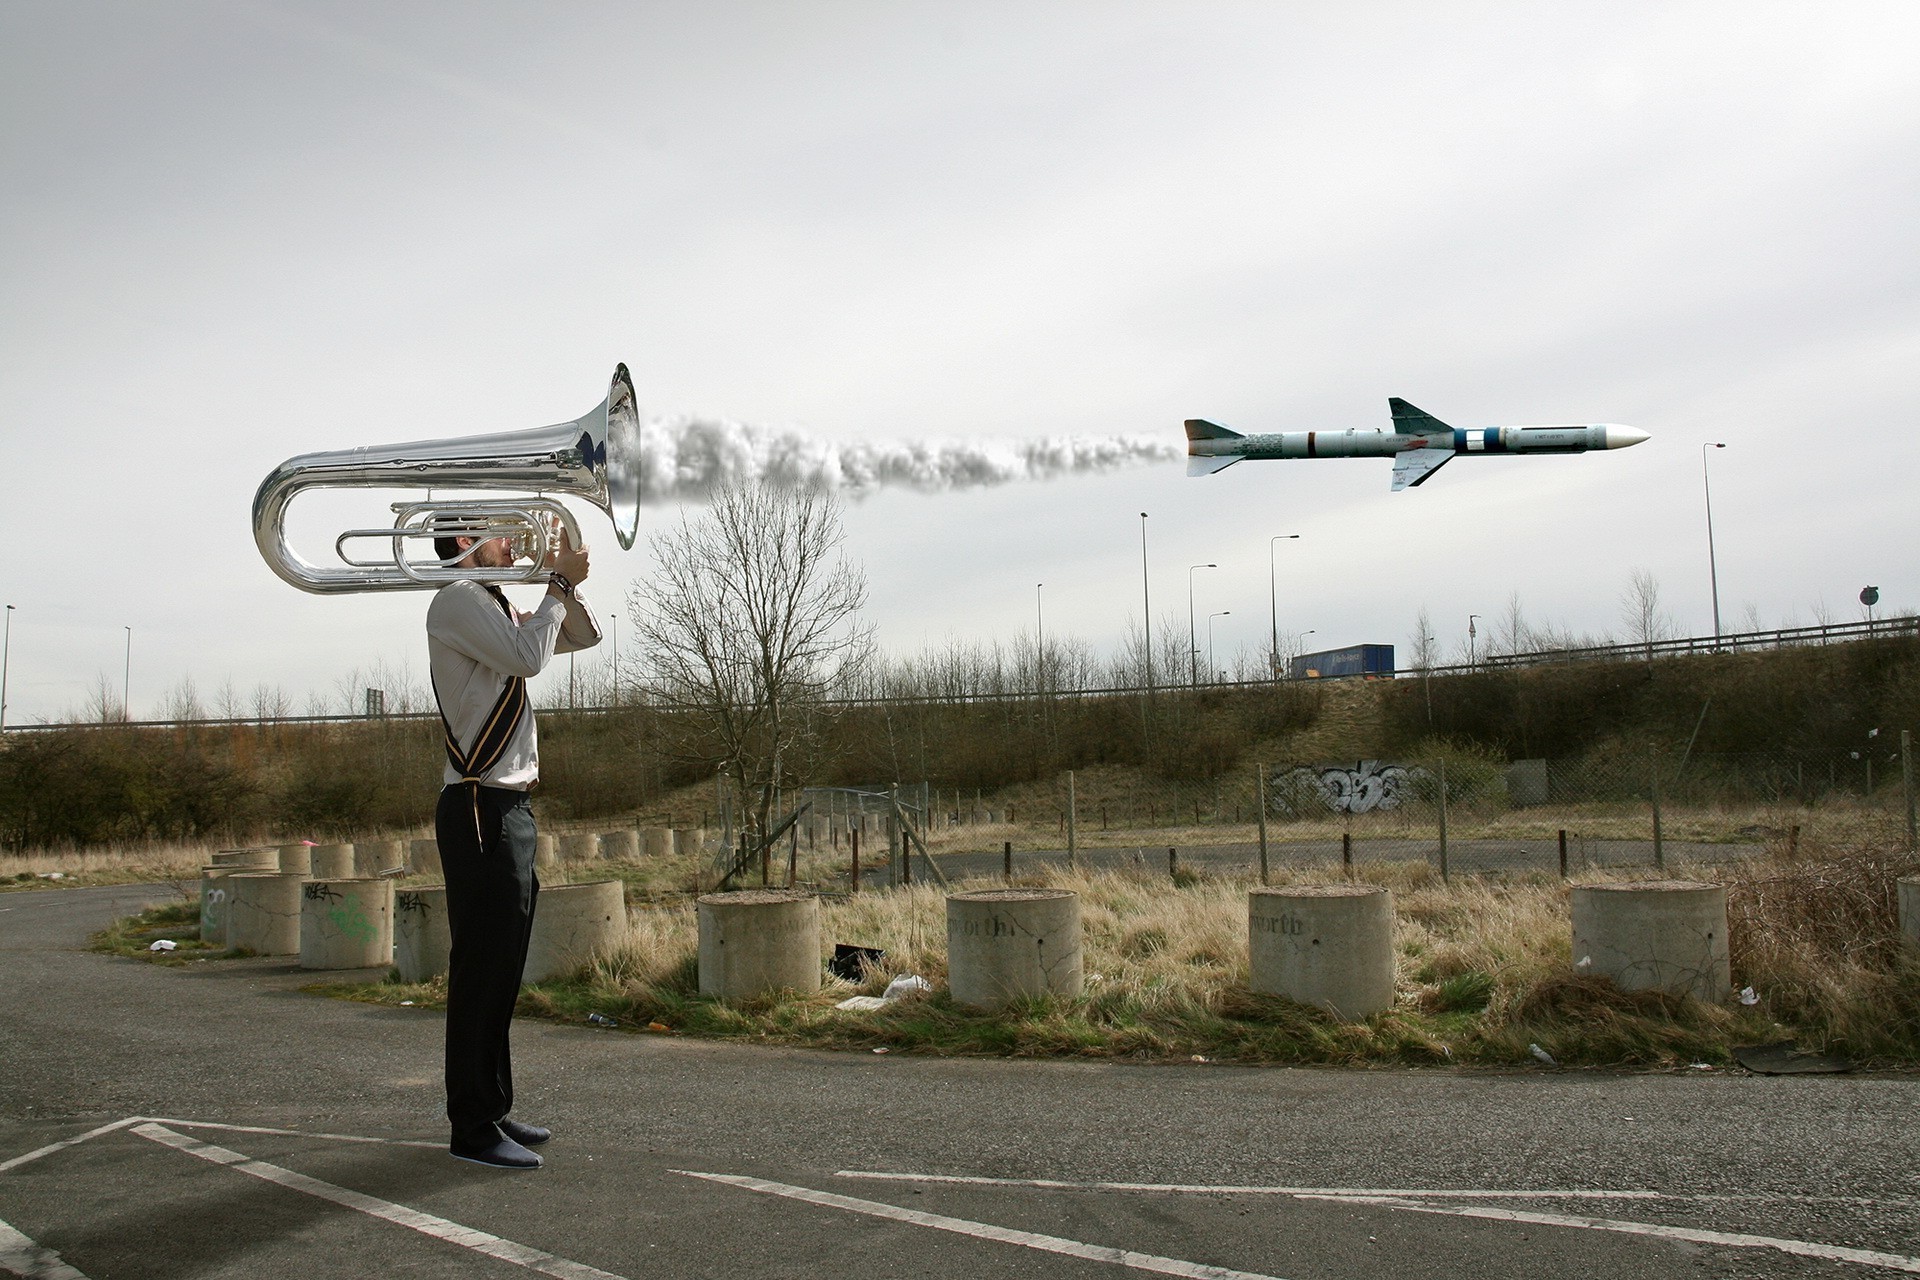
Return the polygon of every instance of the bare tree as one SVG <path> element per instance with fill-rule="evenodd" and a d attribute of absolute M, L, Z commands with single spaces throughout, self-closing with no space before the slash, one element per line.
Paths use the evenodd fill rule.
<path fill-rule="evenodd" d="M 195 683 L 190 675 L 185 675 L 163 698 L 161 719 L 179 722 L 199 720 L 206 718 L 206 711 L 199 698 Z"/>
<path fill-rule="evenodd" d="M 1525 619 L 1519 594 L 1512 592 L 1496 627 L 1496 634 L 1489 640 L 1507 654 L 1522 654 L 1535 648 L 1533 629 Z"/>
<path fill-rule="evenodd" d="M 1649 660 L 1653 644 L 1674 637 L 1677 629 L 1672 617 L 1663 608 L 1658 580 L 1645 568 L 1634 569 L 1621 599 L 1620 612 L 1629 642 L 1646 647 Z"/>
<path fill-rule="evenodd" d="M 1437 653 L 1437 638 L 1434 634 L 1429 609 L 1423 604 L 1417 613 L 1414 631 L 1410 637 L 1413 657 L 1412 669 L 1425 671 L 1434 666 Z"/>
<path fill-rule="evenodd" d="M 795 780 L 826 722 L 825 699 L 838 690 L 859 684 L 873 651 L 871 631 L 857 620 L 867 591 L 863 572 L 844 556 L 840 505 L 829 492 L 754 484 L 719 488 L 698 520 L 687 518 L 655 541 L 656 572 L 629 596 L 628 611 L 642 653 L 642 689 L 665 711 L 663 750 L 725 771 L 755 819 L 752 828 L 764 833 L 771 826 L 775 789 Z"/>

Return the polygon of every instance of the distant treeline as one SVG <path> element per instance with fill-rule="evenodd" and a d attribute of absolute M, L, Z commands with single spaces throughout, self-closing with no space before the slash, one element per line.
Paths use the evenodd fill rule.
<path fill-rule="evenodd" d="M 1700 754 L 1769 753 L 1829 769 L 1833 760 L 1893 758 L 1901 729 L 1920 724 L 1920 641 L 1894 638 L 1811 648 L 1638 662 L 1591 663 L 1373 682 L 1343 697 L 1379 700 L 1350 733 L 1322 721 L 1328 690 L 1317 682 L 1158 691 L 1156 695 L 1013 696 L 986 701 L 941 696 L 937 682 L 915 700 L 815 709 L 807 748 L 782 766 L 796 786 L 920 782 L 987 792 L 1097 765 L 1124 765 L 1173 782 L 1221 777 L 1259 760 L 1285 762 L 1296 735 L 1312 729 L 1320 752 L 1387 758 L 1429 750 L 1436 739 L 1495 759 L 1636 756 L 1650 748 Z M 253 840 L 277 835 L 344 838 L 429 825 L 442 762 L 438 721 L 422 719 L 306 724 L 75 728 L 10 733 L 0 740 L 0 848 L 168 839 Z M 715 762 L 671 757 L 666 744 L 687 740 L 656 708 L 636 704 L 599 712 L 540 712 L 543 779 L 535 801 L 548 818 L 645 815 L 695 822 L 715 808 L 709 789 Z"/>

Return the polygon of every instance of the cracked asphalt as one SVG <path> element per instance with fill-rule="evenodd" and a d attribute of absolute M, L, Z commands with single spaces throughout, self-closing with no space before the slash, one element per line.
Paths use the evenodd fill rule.
<path fill-rule="evenodd" d="M 253 1277 L 277 1267 L 306 1276 L 859 1276 L 1247 1276 L 1365 1280 L 1393 1277 L 1838 1277 L 1920 1270 L 1920 1080 L 1908 1075 L 1771 1078 L 1742 1075 L 1288 1069 L 833 1054 L 695 1041 L 524 1021 L 516 1025 L 517 1116 L 554 1126 L 546 1170 L 507 1175 L 452 1161 L 440 1149 L 440 1015 L 327 1000 L 298 990 L 314 977 L 281 960 L 217 960 L 172 969 L 85 952 L 86 934 L 168 891 L 140 886 L 0 894 L 0 1164 L 131 1116 L 160 1120 L 122 1126 L 0 1173 L 0 1273 L 91 1277 Z"/>

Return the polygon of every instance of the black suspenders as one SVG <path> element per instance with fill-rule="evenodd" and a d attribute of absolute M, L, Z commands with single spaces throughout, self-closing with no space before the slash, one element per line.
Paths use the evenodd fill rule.
<path fill-rule="evenodd" d="M 487 773 L 496 766 L 519 727 L 528 709 L 527 680 L 517 676 L 507 678 L 506 685 L 484 721 L 482 728 L 470 749 L 463 752 L 447 718 L 436 688 L 435 693 L 443 724 L 446 755 L 451 765 L 461 776 L 461 783 L 481 783 Z M 498 588 L 488 587 L 489 591 L 511 618 L 511 608 Z"/>

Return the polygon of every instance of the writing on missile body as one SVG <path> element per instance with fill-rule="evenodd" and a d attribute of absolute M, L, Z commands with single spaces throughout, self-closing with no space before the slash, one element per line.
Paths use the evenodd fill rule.
<path fill-rule="evenodd" d="M 1452 457 L 1509 454 L 1562 454 L 1625 448 L 1650 438 L 1646 431 L 1615 424 L 1514 426 L 1461 429 L 1452 427 L 1403 400 L 1390 398 L 1393 431 L 1313 431 L 1244 435 L 1204 419 L 1187 419 L 1188 476 L 1210 475 L 1240 460 L 1354 457 L 1393 457 L 1392 492 L 1422 484 Z"/>

